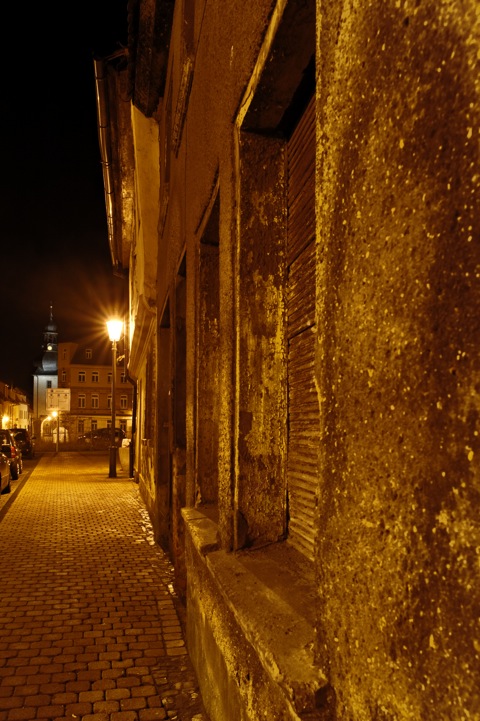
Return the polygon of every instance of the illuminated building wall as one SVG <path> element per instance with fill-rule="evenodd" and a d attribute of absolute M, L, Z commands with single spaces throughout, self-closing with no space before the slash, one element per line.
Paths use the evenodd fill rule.
<path fill-rule="evenodd" d="M 158 539 L 171 555 L 186 610 L 188 643 L 211 721 L 273 719 L 366 721 L 479 718 L 480 529 L 478 524 L 480 375 L 479 92 L 480 23 L 475 0 L 342 2 L 283 0 L 243 4 L 213 0 L 167 4 L 143 0 L 130 43 L 129 92 L 133 107 L 148 119 L 149 140 L 158 133 L 158 225 L 149 229 L 149 245 L 128 238 L 133 325 L 131 351 L 138 378 L 156 412 L 151 438 L 135 459 Z M 155 291 L 143 305 L 134 299 L 150 284 L 136 268 L 146 262 L 147 254 L 156 264 Z M 129 166 L 116 157 L 117 178 L 128 178 Z M 147 452 L 152 464 L 148 473 L 141 471 Z M 138 406 L 137 417 L 145 424 L 145 406 Z M 151 365 L 139 362 L 148 347 Z M 135 172 L 144 164 L 136 153 Z"/>

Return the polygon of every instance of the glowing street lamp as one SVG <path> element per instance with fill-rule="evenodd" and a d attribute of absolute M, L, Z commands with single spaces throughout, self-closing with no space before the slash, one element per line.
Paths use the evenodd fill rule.
<path fill-rule="evenodd" d="M 107 321 L 107 327 L 109 338 L 112 343 L 112 368 L 111 391 L 111 440 L 109 466 L 109 478 L 116 478 L 116 458 L 117 452 L 115 438 L 115 427 L 116 423 L 115 408 L 116 365 L 117 343 L 121 339 L 123 328 L 123 321 L 117 318 Z"/>

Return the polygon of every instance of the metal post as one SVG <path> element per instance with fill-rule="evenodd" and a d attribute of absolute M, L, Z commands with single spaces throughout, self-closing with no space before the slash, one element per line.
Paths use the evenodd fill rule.
<path fill-rule="evenodd" d="M 111 438 L 110 457 L 109 478 L 117 478 L 116 465 L 116 460 L 117 450 L 115 440 L 115 426 L 116 422 L 115 411 L 115 399 L 116 377 L 116 358 L 117 348 L 116 341 L 112 340 L 112 381 L 111 386 L 112 390 L 111 407 Z"/>

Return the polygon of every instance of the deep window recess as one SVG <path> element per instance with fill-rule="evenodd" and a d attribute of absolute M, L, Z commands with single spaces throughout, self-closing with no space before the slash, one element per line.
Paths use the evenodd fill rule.
<path fill-rule="evenodd" d="M 287 157 L 288 185 L 288 205 L 287 258 L 288 269 L 287 314 L 288 360 L 287 364 L 288 384 L 288 412 L 287 479 L 289 519 L 288 532 L 289 543 L 312 561 L 314 556 L 315 510 L 317 505 L 319 424 L 319 410 L 314 380 L 315 330 L 315 99 L 314 96 L 288 142 Z"/>

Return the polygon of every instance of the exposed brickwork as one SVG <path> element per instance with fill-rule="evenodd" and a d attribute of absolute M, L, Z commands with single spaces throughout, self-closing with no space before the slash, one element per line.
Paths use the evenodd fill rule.
<path fill-rule="evenodd" d="M 0 649 L 0 721 L 47 719 L 54 721 L 77 718 L 83 721 L 153 721 L 160 718 L 187 721 L 199 718 L 206 721 L 173 596 L 173 570 L 167 557 L 153 541 L 148 518 L 136 484 L 126 477 L 108 478 L 108 459 L 105 455 L 61 453 L 43 456 L 23 486 L 20 481 L 10 497 L 1 497 L 0 542 L 5 550 L 0 559 L 1 588 Z"/>

